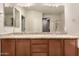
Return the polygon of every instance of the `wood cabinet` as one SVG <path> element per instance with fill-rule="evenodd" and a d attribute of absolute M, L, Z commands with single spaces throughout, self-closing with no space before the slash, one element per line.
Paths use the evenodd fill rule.
<path fill-rule="evenodd" d="M 23 39 L 20 39 L 16 40 L 16 55 L 19 56 L 30 56 L 30 40 L 25 39 L 27 40 Z"/>
<path fill-rule="evenodd" d="M 1 55 L 1 39 L 0 41 L 0 57 Z"/>
<path fill-rule="evenodd" d="M 17 39 L 18 38 L 12 38 L 6 39 L 7 38 L 3 39 L 0 39 L 0 52 L 2 56 L 77 56 L 77 39 L 69 39 L 71 38 L 67 39 L 68 38 L 61 39 L 57 38 L 56 40 L 56 38 L 52 38 L 48 39 L 47 38 L 43 39 L 45 38 L 39 39 L 40 38 L 36 39 L 32 38 L 34 39 L 21 38 Z"/>
<path fill-rule="evenodd" d="M 64 55 L 67 56 L 77 56 L 77 40 L 75 39 L 69 39 L 67 40 L 68 39 L 64 40 Z"/>
<path fill-rule="evenodd" d="M 59 39 L 51 39 L 53 40 L 49 40 L 49 55 L 52 56 L 62 56 L 63 54 L 63 40 Z"/>
<path fill-rule="evenodd" d="M 43 55 L 45 55 L 43 56 L 48 55 L 48 40 L 45 40 L 41 39 L 43 40 L 39 39 L 37 40 L 31 40 L 31 55 L 39 56 Z"/>
<path fill-rule="evenodd" d="M 2 45 L 1 50 L 2 48 L 1 52 L 3 56 L 14 56 L 15 54 L 15 40 L 13 39 L 2 39 L 2 40 L 1 44 L 2 43 L 1 47 Z"/>
<path fill-rule="evenodd" d="M 78 57 L 79 55 L 79 47 L 78 49 Z"/>
<path fill-rule="evenodd" d="M 48 53 L 32 53 L 32 56 L 48 56 Z"/>

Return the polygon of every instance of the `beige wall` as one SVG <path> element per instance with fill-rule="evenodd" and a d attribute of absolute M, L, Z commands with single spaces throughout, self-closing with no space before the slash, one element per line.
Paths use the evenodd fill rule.
<path fill-rule="evenodd" d="M 26 32 L 42 32 L 42 13 L 37 11 L 30 11 L 26 12 Z"/>
<path fill-rule="evenodd" d="M 79 4 L 77 3 L 72 4 L 74 3 L 70 4 L 66 4 L 65 7 L 65 31 L 69 34 L 73 34 L 77 35 L 78 34 L 79 36 Z"/>
<path fill-rule="evenodd" d="M 3 5 L 4 4 L 0 3 L 0 34 L 3 34 L 4 32 L 4 10 Z"/>

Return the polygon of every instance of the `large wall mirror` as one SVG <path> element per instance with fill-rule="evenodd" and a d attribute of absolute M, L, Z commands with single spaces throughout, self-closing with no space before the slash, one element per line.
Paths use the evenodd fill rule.
<path fill-rule="evenodd" d="M 55 4 L 51 3 L 53 4 L 49 3 L 48 4 L 46 3 L 42 3 L 34 4 L 36 3 L 31 4 L 27 4 L 27 3 L 24 4 L 18 3 L 14 4 L 10 4 L 8 6 L 10 7 L 5 7 L 4 12 L 5 10 L 5 17 L 4 21 L 5 19 L 4 25 L 5 23 L 5 26 L 9 27 L 13 27 L 13 34 L 15 31 L 15 33 L 19 32 L 18 33 L 20 32 L 21 33 L 25 32 L 23 33 L 46 33 L 44 32 L 49 33 L 64 33 L 64 23 L 65 25 L 64 20 L 65 22 L 64 17 L 64 5 L 62 4 Z"/>

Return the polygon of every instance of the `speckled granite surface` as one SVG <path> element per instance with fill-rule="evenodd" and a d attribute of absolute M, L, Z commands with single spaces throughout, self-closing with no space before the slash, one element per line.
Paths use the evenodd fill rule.
<path fill-rule="evenodd" d="M 0 38 L 79 38 L 79 36 L 75 35 L 63 34 L 59 34 L 47 33 L 9 33 L 11 34 L 6 34 L 0 35 Z"/>

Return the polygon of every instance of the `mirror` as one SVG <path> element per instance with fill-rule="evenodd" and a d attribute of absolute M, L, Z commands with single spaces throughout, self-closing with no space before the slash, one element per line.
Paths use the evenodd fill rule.
<path fill-rule="evenodd" d="M 43 28 L 43 32 L 50 32 L 50 19 L 48 18 L 43 18 L 42 21 L 43 27 L 42 25 Z"/>
<path fill-rule="evenodd" d="M 14 16 L 15 20 L 14 25 L 16 27 L 20 27 L 20 13 L 15 7 L 14 12 Z"/>
<path fill-rule="evenodd" d="M 5 12 L 4 16 L 5 18 L 4 17 L 5 21 L 4 19 L 4 25 L 8 27 L 12 27 L 13 25 L 13 8 L 5 7 L 4 10 L 5 11 L 4 14 Z"/>
<path fill-rule="evenodd" d="M 24 4 L 18 3 L 14 4 L 9 4 L 7 8 L 6 6 L 4 12 L 5 10 L 5 26 L 12 26 L 13 27 L 12 32 L 14 33 L 18 33 L 16 32 L 21 33 L 46 33 L 44 32 L 49 33 L 64 33 L 64 5 L 61 4 L 58 6 L 55 4 L 48 3 L 50 4 L 44 3 L 45 4 L 41 3 L 34 3 L 32 4 L 28 3 L 30 4 L 25 3 L 27 4 L 22 3 Z"/>
<path fill-rule="evenodd" d="M 21 16 L 21 31 L 24 32 L 25 32 L 25 18 L 22 14 Z"/>

